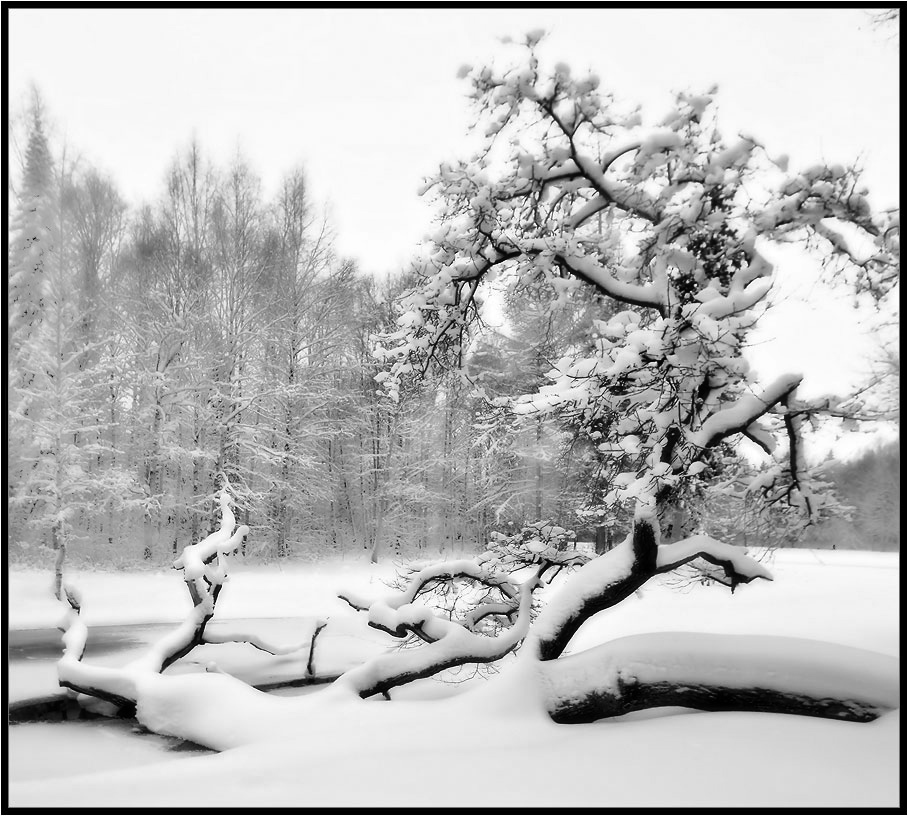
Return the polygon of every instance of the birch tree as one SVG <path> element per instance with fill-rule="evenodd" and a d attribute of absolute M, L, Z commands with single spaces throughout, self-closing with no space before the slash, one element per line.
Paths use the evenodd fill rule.
<path fill-rule="evenodd" d="M 261 312 L 256 324 L 262 327 L 254 377 L 256 391 L 264 395 L 252 408 L 258 422 L 250 440 L 250 455 L 261 471 L 253 477 L 262 487 L 253 493 L 263 506 L 261 535 L 272 536 L 276 556 L 291 555 L 293 539 L 311 542 L 317 535 L 336 541 L 335 479 L 332 444 L 336 421 L 348 396 L 338 387 L 345 362 L 350 298 L 356 280 L 352 266 L 334 255 L 330 225 L 310 204 L 305 176 L 300 170 L 286 175 L 273 210 L 270 242 L 261 290 L 254 299 Z"/>

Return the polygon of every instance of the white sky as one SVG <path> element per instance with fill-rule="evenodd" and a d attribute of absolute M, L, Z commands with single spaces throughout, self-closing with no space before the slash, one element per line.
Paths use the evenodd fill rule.
<path fill-rule="evenodd" d="M 669 104 L 671 91 L 719 86 L 720 121 L 728 136 L 741 129 L 763 141 L 771 153 L 791 155 L 793 169 L 822 160 L 849 163 L 859 158 L 876 207 L 899 203 L 899 40 L 872 26 L 865 10 L 830 8 L 802 9 L 227 9 L 10 9 L 9 14 L 9 83 L 11 114 L 23 110 L 32 81 L 42 90 L 54 127 L 52 133 L 113 177 L 132 204 L 158 197 L 171 158 L 195 136 L 217 164 L 227 164 L 239 148 L 263 180 L 266 195 L 274 192 L 283 173 L 298 165 L 305 167 L 315 199 L 328 203 L 340 253 L 356 258 L 364 272 L 386 272 L 403 266 L 430 225 L 431 212 L 415 191 L 440 162 L 461 153 L 470 116 L 465 83 L 455 78 L 460 65 L 482 63 L 505 50 L 498 39 L 541 27 L 551 32 L 541 54 L 570 64 L 576 73 L 591 67 L 617 95 L 659 112 Z M 845 356 L 866 363 L 866 355 L 842 327 L 854 323 L 854 313 L 821 309 L 814 298 L 810 312 L 781 323 L 774 333 L 833 330 L 829 342 L 844 344 L 842 355 L 805 350 L 804 366 L 819 369 L 818 386 L 841 381 Z M 762 351 L 760 369 L 801 364 L 788 343 L 775 349 L 770 342 Z"/>

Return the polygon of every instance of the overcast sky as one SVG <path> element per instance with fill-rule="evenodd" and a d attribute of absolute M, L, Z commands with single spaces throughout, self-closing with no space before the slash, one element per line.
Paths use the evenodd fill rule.
<path fill-rule="evenodd" d="M 551 32 L 541 51 L 543 57 L 568 62 L 577 73 L 591 67 L 618 96 L 656 111 L 668 108 L 672 90 L 719 88 L 720 122 L 727 136 L 741 129 L 763 141 L 771 153 L 789 154 L 793 169 L 821 160 L 863 164 L 875 206 L 898 204 L 899 144 L 898 40 L 873 26 L 866 10 L 825 8 L 807 9 L 270 9 L 13 9 L 9 11 L 9 89 L 12 115 L 24 109 L 30 83 L 37 84 L 46 101 L 55 135 L 113 177 L 132 204 L 159 196 L 167 166 L 194 134 L 215 162 L 226 165 L 239 149 L 263 179 L 265 194 L 273 193 L 283 172 L 303 165 L 316 198 L 328 206 L 341 252 L 357 259 L 364 271 L 383 272 L 402 267 L 429 226 L 430 212 L 415 191 L 441 160 L 461 153 L 471 112 L 456 70 L 508 52 L 499 39 L 542 27 Z M 831 313 L 822 320 L 840 327 L 842 319 Z"/>

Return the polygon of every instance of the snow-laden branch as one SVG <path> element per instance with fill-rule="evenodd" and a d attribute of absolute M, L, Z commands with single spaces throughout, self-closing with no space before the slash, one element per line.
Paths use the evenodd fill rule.
<path fill-rule="evenodd" d="M 401 592 L 396 592 L 383 599 L 382 604 L 393 610 L 413 602 L 427 584 L 434 581 L 467 578 L 489 587 L 500 590 L 506 597 L 515 598 L 519 592 L 508 575 L 491 570 L 473 560 L 463 559 L 454 561 L 448 561 L 430 565 L 418 571 L 409 577 L 407 587 Z M 365 611 L 374 606 L 375 602 L 346 591 L 337 596 L 356 610 Z"/>
<path fill-rule="evenodd" d="M 664 295 L 652 284 L 636 284 L 618 280 L 605 266 L 589 256 L 556 252 L 553 257 L 578 278 L 592 284 L 615 300 L 623 303 L 662 310 L 665 306 Z"/>
<path fill-rule="evenodd" d="M 600 167 L 602 174 L 606 173 L 613 164 L 622 156 L 640 149 L 644 142 L 642 138 L 633 138 L 624 143 L 612 148 L 602 155 L 600 163 Z"/>
<path fill-rule="evenodd" d="M 714 319 L 719 319 L 742 313 L 752 309 L 769 294 L 772 286 L 772 281 L 764 276 L 750 282 L 739 290 L 732 291 L 726 296 L 717 295 L 696 307 L 700 313 Z"/>
<path fill-rule="evenodd" d="M 803 379 L 801 375 L 788 374 L 778 378 L 763 390 L 759 395 L 747 394 L 741 397 L 731 404 L 716 411 L 704 420 L 699 430 L 688 434 L 687 438 L 697 448 L 706 449 L 716 445 L 725 438 L 736 433 L 742 433 L 749 429 L 757 420 L 796 389 Z"/>
<path fill-rule="evenodd" d="M 121 669 L 86 665 L 82 660 L 88 631 L 80 615 L 80 607 L 72 590 L 67 591 L 67 613 L 60 625 L 63 630 L 64 654 L 58 665 L 58 678 L 61 686 L 110 701 L 122 708 L 128 708 L 136 703 L 140 680 L 147 675 L 159 673 L 203 642 L 207 623 L 214 615 L 216 600 L 227 575 L 222 557 L 235 552 L 250 530 L 245 524 L 236 528 L 228 482 L 225 477 L 218 499 L 221 515 L 219 528 L 200 543 L 188 545 L 174 563 L 174 568 L 182 569 L 193 603 L 193 608 L 182 623 L 152 646 L 139 658 Z"/>
<path fill-rule="evenodd" d="M 587 563 L 574 573 L 541 612 L 534 626 L 526 647 L 534 649 L 541 660 L 551 660 L 559 657 L 583 622 L 593 615 L 622 601 L 655 574 L 658 543 L 658 530 L 654 520 L 641 512 L 635 520 L 632 534 L 611 550 Z"/>
<path fill-rule="evenodd" d="M 571 155 L 577 167 L 581 170 L 583 177 L 600 196 L 632 214 L 652 222 L 657 221 L 652 199 L 640 187 L 630 188 L 607 177 L 605 173 L 610 163 L 603 168 L 596 159 L 580 150 L 576 145 L 574 134 L 564 131 L 570 145 Z M 646 139 L 637 148 L 629 147 L 625 152 L 643 147 Z M 547 112 L 556 121 L 558 120 L 550 108 Z M 670 134 L 676 144 L 678 135 Z"/>
<path fill-rule="evenodd" d="M 208 631 L 203 634 L 202 643 L 209 644 L 244 643 L 273 656 L 279 656 L 288 655 L 306 649 L 312 652 L 315 638 L 320 631 L 326 626 L 326 621 L 316 621 L 312 636 L 303 641 L 287 644 L 275 643 L 253 632 L 234 631 L 226 632 L 220 632 Z"/>
<path fill-rule="evenodd" d="M 500 659 L 515 649 L 527 635 L 530 625 L 533 591 L 540 586 L 541 567 L 519 587 L 517 617 L 513 625 L 492 638 L 475 633 L 459 623 L 438 616 L 422 604 L 410 603 L 394 608 L 380 601 L 369 606 L 369 624 L 398 636 L 405 632 L 415 632 L 428 642 L 424 646 L 379 656 L 345 673 L 336 681 L 338 685 L 352 690 L 363 698 L 388 691 L 392 688 L 423 678 L 432 676 L 450 667 L 473 663 L 489 663 Z"/>
<path fill-rule="evenodd" d="M 180 626 L 149 649 L 134 665 L 141 670 L 160 672 L 187 654 L 203 642 L 207 624 L 213 616 L 218 595 L 227 578 L 226 565 L 220 558 L 235 552 L 249 533 L 249 528 L 242 524 L 230 535 L 230 530 L 234 522 L 234 516 L 229 506 L 230 498 L 225 489 L 221 491 L 222 522 L 220 529 L 196 545 L 188 545 L 174 564 L 175 568 L 183 568 L 185 580 L 194 604 L 193 609 Z"/>
<path fill-rule="evenodd" d="M 772 455 L 776 447 L 776 437 L 756 421 L 748 425 L 742 434 L 760 447 L 767 454 Z"/>
<path fill-rule="evenodd" d="M 659 544 L 657 523 L 645 508 L 640 508 L 632 532 L 619 546 L 589 562 L 570 577 L 543 610 L 533 628 L 527 645 L 534 649 L 541 660 L 548 661 L 559 657 L 581 625 L 593 615 L 620 602 L 657 574 L 668 572 L 697 558 L 702 558 L 723 568 L 733 589 L 739 583 L 748 583 L 756 578 L 773 579 L 765 567 L 741 550 L 704 535 L 699 535 L 668 544 Z"/>
<path fill-rule="evenodd" d="M 717 540 L 707 535 L 700 534 L 672 543 L 660 545 L 657 555 L 657 572 L 662 573 L 669 572 L 697 558 L 701 558 L 723 568 L 733 587 L 740 583 L 748 583 L 757 578 L 773 580 L 770 572 L 760 563 L 752 558 L 742 549 Z"/>
<path fill-rule="evenodd" d="M 232 500 L 226 487 L 220 491 L 218 499 L 221 515 L 220 527 L 200 542 L 186 546 L 179 557 L 174 561 L 173 568 L 183 570 L 185 580 L 195 582 L 197 587 L 200 586 L 199 581 L 205 580 L 218 582 L 224 578 L 224 574 L 216 567 L 210 567 L 211 560 L 222 554 L 226 554 L 223 550 L 234 531 L 236 521 L 232 508 Z"/>
<path fill-rule="evenodd" d="M 476 626 L 483 620 L 488 617 L 499 616 L 508 618 L 510 621 L 519 611 L 519 603 L 515 600 L 505 602 L 493 602 L 480 604 L 473 608 L 464 618 L 464 625 L 471 630 L 475 630 Z"/>

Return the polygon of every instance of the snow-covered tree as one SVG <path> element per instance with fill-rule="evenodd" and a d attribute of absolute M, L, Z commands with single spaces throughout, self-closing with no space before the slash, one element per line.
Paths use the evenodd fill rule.
<path fill-rule="evenodd" d="M 97 389 L 84 363 L 91 346 L 83 335 L 84 311 L 75 295 L 76 281 L 72 266 L 70 213 L 61 192 L 72 184 L 72 168 L 63 163 L 51 166 L 52 176 L 41 195 L 31 195 L 33 227 L 45 220 L 44 236 L 53 236 L 53 241 L 34 240 L 25 255 L 16 259 L 24 264 L 12 272 L 16 281 L 30 281 L 28 286 L 16 287 L 12 325 L 14 338 L 11 350 L 11 393 L 9 418 L 12 468 L 10 505 L 15 519 L 19 546 L 36 541 L 55 550 L 56 591 L 59 598 L 66 550 L 79 526 L 80 514 L 98 494 L 90 474 L 91 458 L 99 452 L 99 446 L 86 446 L 86 435 L 96 441 L 102 429 L 93 418 Z M 37 140 L 47 149 L 43 135 L 36 123 Z"/>
<path fill-rule="evenodd" d="M 17 416 L 26 421 L 39 415 L 40 406 L 27 398 L 24 391 L 34 385 L 34 367 L 28 362 L 34 355 L 33 337 L 41 325 L 46 296 L 46 268 L 51 263 L 58 203 L 53 175 L 54 171 L 53 161 L 45 132 L 43 107 L 36 94 L 30 110 L 22 182 L 9 227 L 8 258 L 8 308 L 7 347 L 9 356 L 8 383 L 10 390 L 11 423 L 9 428 L 12 454 L 7 461 L 7 499 L 15 497 L 18 485 L 28 476 L 29 468 L 23 460 L 37 456 L 37 448 L 25 424 L 17 423 Z M 22 535 L 15 512 L 11 519 L 14 535 Z"/>
<path fill-rule="evenodd" d="M 752 136 L 726 141 L 717 128 L 714 94 L 678 94 L 673 111 L 657 123 L 647 123 L 639 110 L 626 110 L 600 89 L 596 76 L 574 77 L 564 63 L 544 72 L 536 55 L 537 33 L 528 37 L 526 63 L 504 72 L 485 67 L 469 73 L 486 140 L 479 153 L 466 161 L 444 165 L 428 186 L 441 202 L 441 219 L 420 283 L 405 300 L 397 331 L 387 334 L 382 354 L 392 365 L 382 377 L 391 399 L 398 399 L 401 383 L 440 362 L 461 362 L 481 315 L 479 292 L 501 281 L 537 281 L 550 287 L 552 309 L 562 306 L 580 286 L 623 308 L 593 323 L 587 343 L 569 347 L 549 373 L 549 384 L 506 401 L 517 415 L 568 417 L 612 465 L 604 510 L 631 505 L 634 519 L 617 573 L 595 561 L 582 569 L 536 628 L 535 650 L 543 662 L 557 658 L 585 619 L 626 596 L 658 572 L 696 557 L 720 563 L 731 586 L 762 574 L 725 546 L 702 534 L 663 545 L 661 529 L 688 485 L 715 465 L 714 449 L 743 436 L 761 447 L 771 462 L 746 488 L 812 516 L 817 512 L 799 439 L 800 422 L 818 412 L 845 413 L 854 405 L 832 398 L 806 403 L 795 395 L 803 376 L 797 372 L 759 385 L 743 353 L 750 330 L 764 309 L 773 281 L 772 244 L 796 242 L 823 252 L 848 284 L 879 297 L 898 283 L 898 212 L 872 213 L 855 172 L 833 164 L 789 175 L 784 160 L 773 161 Z"/>
<path fill-rule="evenodd" d="M 151 558 L 169 520 L 178 532 L 185 523 L 190 538 L 197 539 L 206 509 L 204 487 L 214 472 L 218 442 L 208 432 L 210 412 L 207 400 L 212 390 L 213 344 L 207 316 L 209 312 L 208 292 L 212 273 L 210 246 L 212 213 L 216 187 L 215 174 L 195 141 L 172 164 L 166 176 L 166 192 L 158 206 L 145 208 L 134 221 L 128 263 L 127 299 L 130 319 L 123 327 L 133 356 L 133 376 L 126 383 L 130 408 L 129 426 L 144 495 L 142 517 L 144 554 Z"/>
<path fill-rule="evenodd" d="M 120 382 L 120 362 L 116 357 L 119 315 L 114 282 L 125 207 L 113 184 L 90 167 L 54 157 L 46 136 L 40 101 L 37 96 L 30 114 L 31 122 L 16 216 L 11 223 L 9 356 L 10 410 L 9 489 L 12 551 L 24 556 L 36 541 L 56 548 L 60 568 L 68 544 L 109 537 L 114 524 L 98 508 L 122 510 L 129 498 L 132 479 L 118 453 L 118 406 L 113 396 Z"/>
<path fill-rule="evenodd" d="M 40 321 L 45 295 L 46 264 L 54 247 L 54 230 L 57 220 L 58 197 L 54 182 L 54 165 L 45 131 L 44 112 L 40 97 L 36 94 L 31 107 L 22 183 L 14 216 L 10 225 L 8 302 L 9 308 L 8 341 L 13 354 L 28 340 Z"/>
<path fill-rule="evenodd" d="M 663 516 L 681 485 L 709 467 L 708 452 L 729 438 L 748 437 L 775 459 L 761 485 L 811 513 L 811 496 L 798 443 L 798 425 L 811 410 L 842 408 L 832 399 L 810 406 L 795 397 L 803 375 L 796 373 L 759 385 L 743 353 L 749 331 L 763 310 L 774 279 L 769 250 L 773 243 L 799 241 L 822 247 L 854 285 L 880 294 L 897 281 L 897 213 L 872 214 L 855 172 L 824 164 L 790 175 L 750 135 L 727 141 L 718 131 L 713 94 L 678 94 L 672 112 L 658 123 L 648 124 L 639 110 L 626 110 L 601 90 L 596 76 L 574 78 L 564 63 L 545 73 L 536 55 L 534 34 L 525 64 L 502 73 L 486 67 L 472 72 L 473 94 L 487 138 L 482 150 L 467 161 L 445 165 L 426 188 L 436 192 L 443 212 L 421 283 L 406 300 L 397 331 L 386 335 L 384 355 L 392 364 L 383 381 L 393 399 L 403 379 L 435 362 L 460 358 L 479 315 L 478 291 L 500 279 L 536 280 L 550 287 L 552 309 L 563 304 L 574 290 L 586 286 L 624 309 L 594 322 L 586 345 L 567 348 L 548 375 L 549 384 L 509 400 L 510 410 L 523 416 L 568 416 L 616 466 L 605 507 L 634 503 L 648 519 Z"/>
<path fill-rule="evenodd" d="M 260 316 L 259 348 L 251 365 L 252 391 L 266 395 L 252 406 L 243 445 L 249 455 L 243 472 L 250 504 L 264 512 L 256 534 L 278 557 L 292 554 L 294 540 L 317 531 L 329 538 L 334 536 L 333 471 L 330 437 L 333 426 L 332 416 L 346 400 L 342 389 L 338 388 L 354 273 L 351 267 L 335 258 L 329 225 L 310 204 L 305 176 L 298 170 L 285 176 L 273 210 L 273 222 L 266 242 L 262 287 L 253 297 Z M 328 505 L 327 524 L 323 510 Z"/>
<path fill-rule="evenodd" d="M 302 724 L 310 707 L 368 698 L 457 665 L 499 661 L 523 644 L 510 672 L 521 690 L 514 706 L 534 699 L 557 722 L 587 721 L 654 706 L 771 711 L 868 721 L 899 704 L 897 660 L 862 650 L 784 638 L 658 634 L 626 638 L 565 657 L 571 638 L 590 617 L 621 602 L 651 579 L 702 558 L 718 568 L 715 575 L 733 588 L 772 575 L 744 551 L 701 532 L 672 542 L 662 539 L 660 517 L 672 507 L 683 485 L 709 469 L 711 451 L 743 435 L 777 458 L 753 487 L 809 512 L 815 510 L 797 440 L 798 425 L 812 409 L 794 396 L 802 376 L 789 374 L 761 387 L 749 375 L 742 347 L 772 285 L 772 267 L 763 250 L 775 240 L 814 239 L 848 262 L 853 281 L 877 291 L 893 283 L 892 215 L 874 216 L 847 172 L 834 166 L 787 177 L 750 137 L 726 145 L 715 127 L 712 96 L 679 95 L 674 111 L 658 126 L 645 126 L 637 111 L 622 112 L 592 78 L 573 79 L 565 65 L 546 75 L 534 55 L 534 33 L 527 65 L 508 72 L 473 71 L 473 90 L 487 122 L 490 144 L 474 161 L 443 167 L 436 184 L 445 208 L 429 267 L 384 346 L 393 366 L 382 379 L 393 399 L 405 398 L 416 376 L 434 360 L 461 358 L 478 312 L 477 290 L 498 275 L 537 278 L 551 288 L 554 303 L 584 284 L 623 308 L 593 324 L 589 340 L 566 352 L 543 387 L 505 402 L 517 414 L 569 416 L 605 454 L 613 454 L 618 467 L 604 505 L 633 504 L 632 526 L 619 546 L 589 561 L 563 547 L 567 532 L 543 528 L 494 543 L 481 557 L 426 565 L 386 598 L 344 597 L 371 625 L 398 638 L 424 641 L 419 647 L 379 656 L 346 671 L 329 689 L 295 700 L 267 699 L 226 675 L 157 676 L 164 661 L 153 659 L 153 676 L 91 670 L 68 653 L 60 669 L 63 682 L 97 696 L 113 693 L 136 705 L 137 715 L 148 727 L 216 747 L 237 744 L 265 721 L 278 730 L 289 716 Z M 193 643 L 212 606 L 205 601 L 224 580 L 223 554 L 239 545 L 228 497 L 221 493 L 222 527 L 213 537 L 188 549 L 175 566 L 184 569 L 197 608 L 182 644 Z M 431 589 L 454 582 L 471 584 L 477 606 L 436 610 L 423 601 Z M 859 258 L 833 224 L 865 232 L 875 252 Z M 534 619 L 536 593 L 555 573 L 574 568 Z M 83 641 L 73 609 L 66 638 Z M 497 150 L 510 150 L 502 165 L 490 161 Z M 827 399 L 819 407 L 839 411 L 839 404 Z M 776 435 L 789 441 L 776 454 Z"/>

